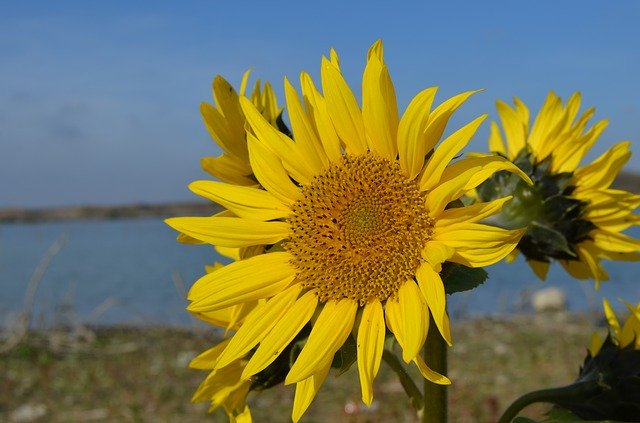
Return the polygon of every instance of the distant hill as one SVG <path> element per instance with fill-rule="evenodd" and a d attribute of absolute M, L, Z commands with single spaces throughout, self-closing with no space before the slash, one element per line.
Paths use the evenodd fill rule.
<path fill-rule="evenodd" d="M 155 217 L 188 216 L 207 216 L 218 212 L 220 208 L 211 203 L 201 202 L 188 203 L 148 204 L 140 204 L 113 206 L 90 206 L 55 208 L 27 209 L 23 208 L 0 209 L 0 223 L 23 222 L 32 222 L 52 220 L 97 219 L 109 219 Z M 640 194 L 640 174 L 629 172 L 621 172 L 612 185 L 613 187 Z"/>
<path fill-rule="evenodd" d="M 619 174 L 617 178 L 612 185 L 613 187 L 635 193 L 640 195 L 640 174 L 636 173 L 623 171 Z"/>

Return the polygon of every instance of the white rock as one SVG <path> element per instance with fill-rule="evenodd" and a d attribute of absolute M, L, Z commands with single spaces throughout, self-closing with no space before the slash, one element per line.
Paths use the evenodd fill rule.
<path fill-rule="evenodd" d="M 567 301 L 565 293 L 560 289 L 556 287 L 550 287 L 539 290 L 533 293 L 531 301 L 534 309 L 537 313 L 547 312 L 562 311 L 567 310 Z"/>
<path fill-rule="evenodd" d="M 199 353 L 197 351 L 193 351 L 190 350 L 186 351 L 182 351 L 177 354 L 176 361 L 176 366 L 179 368 L 183 368 L 188 367 L 188 366 L 192 359 L 196 357 Z"/>
<path fill-rule="evenodd" d="M 46 415 L 47 412 L 45 404 L 23 404 L 13 411 L 10 416 L 10 422 L 17 423 L 26 423 L 33 422 Z"/>

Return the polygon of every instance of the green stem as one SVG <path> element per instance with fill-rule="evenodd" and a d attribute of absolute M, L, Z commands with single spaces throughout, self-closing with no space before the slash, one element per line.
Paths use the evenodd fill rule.
<path fill-rule="evenodd" d="M 447 393 L 447 386 L 437 384 L 425 379 L 424 382 L 424 401 L 425 407 L 422 417 L 422 423 L 446 423 L 448 414 Z M 446 376 L 447 370 L 447 344 L 437 329 L 432 317 L 430 325 L 433 329 L 429 331 L 427 337 L 423 350 L 423 354 L 426 364 L 433 370 L 441 374 Z"/>
<path fill-rule="evenodd" d="M 577 398 L 583 398 L 590 395 L 596 394 L 603 389 L 602 385 L 596 380 L 590 380 L 583 382 L 576 383 L 564 387 L 545 389 L 527 393 L 515 400 L 507 409 L 498 421 L 498 423 L 509 423 L 517 416 L 520 411 L 529 405 L 538 402 L 556 403 L 556 401 Z"/>
<path fill-rule="evenodd" d="M 409 396 L 414 406 L 418 410 L 422 410 L 424 406 L 422 395 L 419 389 L 398 359 L 393 353 L 385 349 L 383 352 L 383 359 L 398 376 L 401 384 L 406 392 Z"/>

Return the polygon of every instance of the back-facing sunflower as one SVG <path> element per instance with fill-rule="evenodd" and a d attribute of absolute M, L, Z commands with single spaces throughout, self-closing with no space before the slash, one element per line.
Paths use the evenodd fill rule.
<path fill-rule="evenodd" d="M 521 178 L 512 178 L 510 174 L 498 173 L 476 190 L 481 201 L 487 201 L 509 193 L 515 197 L 506 205 L 495 222 L 502 227 L 529 227 L 516 249 L 523 254 L 534 271 L 541 279 L 545 279 L 550 263 L 556 259 L 574 277 L 580 279 L 595 279 L 596 285 L 609 277 L 600 263 L 600 259 L 619 260 L 640 260 L 640 241 L 622 233 L 631 226 L 640 224 L 640 216 L 632 214 L 640 204 L 640 195 L 612 188 L 611 185 L 631 155 L 629 141 L 619 142 L 592 163 L 579 166 L 608 123 L 603 119 L 587 129 L 587 124 L 596 111 L 591 107 L 579 117 L 580 93 L 573 94 L 564 105 L 559 97 L 551 91 L 530 127 L 529 109 L 516 97 L 514 108 L 499 100 L 497 106 L 504 133 L 493 121 L 489 144 L 490 150 L 510 159 L 532 178 L 534 185 L 523 184 Z"/>

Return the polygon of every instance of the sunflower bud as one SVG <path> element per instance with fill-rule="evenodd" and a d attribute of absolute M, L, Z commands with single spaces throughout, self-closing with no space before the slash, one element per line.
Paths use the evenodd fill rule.
<path fill-rule="evenodd" d="M 640 350 L 635 350 L 633 344 L 620 348 L 614 341 L 610 335 L 595 356 L 588 354 L 581 369 L 580 374 L 574 385 L 567 387 L 569 391 L 572 386 L 578 386 L 588 384 L 596 384 L 600 389 L 585 391 L 583 395 L 573 395 L 565 398 L 559 397 L 554 400 L 555 404 L 569 410 L 577 416 L 586 420 L 602 420 L 606 419 L 618 421 L 633 422 L 640 422 Z"/>

